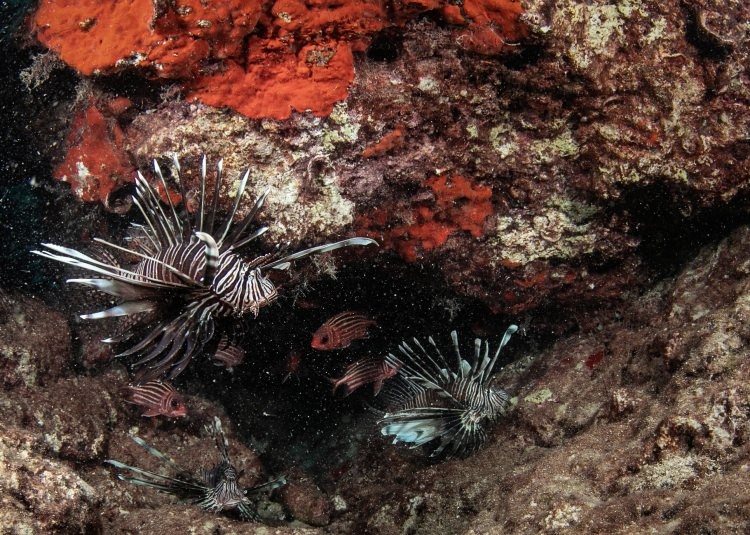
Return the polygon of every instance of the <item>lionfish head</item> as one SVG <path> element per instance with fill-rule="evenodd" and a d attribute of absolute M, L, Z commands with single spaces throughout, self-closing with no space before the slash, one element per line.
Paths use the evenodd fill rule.
<path fill-rule="evenodd" d="M 213 492 L 215 502 L 213 508 L 217 510 L 230 509 L 242 503 L 250 503 L 250 501 L 246 496 L 244 491 L 239 485 L 239 479 L 240 475 L 234 466 L 228 464 L 221 469 L 216 486 L 214 487 Z"/>

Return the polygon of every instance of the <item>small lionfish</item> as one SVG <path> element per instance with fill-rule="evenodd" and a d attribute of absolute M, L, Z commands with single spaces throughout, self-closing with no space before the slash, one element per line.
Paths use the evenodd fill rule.
<path fill-rule="evenodd" d="M 220 420 L 215 416 L 213 426 L 206 426 L 207 431 L 214 437 L 221 456 L 219 463 L 208 469 L 201 469 L 197 476 L 178 466 L 172 459 L 149 445 L 139 437 L 130 437 L 139 445 L 174 471 L 175 475 L 170 477 L 124 464 L 115 460 L 108 460 L 104 462 L 119 469 L 128 471 L 140 477 L 134 477 L 117 474 L 119 479 L 138 485 L 154 488 L 162 492 L 172 494 L 182 501 L 196 505 L 204 510 L 216 513 L 229 510 L 236 509 L 243 520 L 257 520 L 258 516 L 251 507 L 251 502 L 247 494 L 277 488 L 287 483 L 283 477 L 252 488 L 242 488 L 239 484 L 241 473 L 231 463 L 228 453 L 228 442 L 223 432 Z"/>
<path fill-rule="evenodd" d="M 128 385 L 122 388 L 122 393 L 126 402 L 138 405 L 146 409 L 142 416 L 147 417 L 151 417 L 163 415 L 169 417 L 183 417 L 187 415 L 187 406 L 183 397 L 174 388 L 171 384 L 158 381 L 150 381 L 139 385 Z"/>
<path fill-rule="evenodd" d="M 355 340 L 365 338 L 369 327 L 376 324 L 376 322 L 359 313 L 348 311 L 337 314 L 330 318 L 317 329 L 313 335 L 311 344 L 312 348 L 319 350 L 334 350 L 346 348 Z"/>
<path fill-rule="evenodd" d="M 250 173 L 249 168 L 241 178 L 233 208 L 223 224 L 217 222 L 217 208 L 223 171 L 223 160 L 218 162 L 211 206 L 206 206 L 206 159 L 204 155 L 201 167 L 201 188 L 196 216 L 192 218 L 187 209 L 179 214 L 168 192 L 167 185 L 158 163 L 154 160 L 154 170 L 169 204 L 163 208 L 156 192 L 139 171 L 135 177 L 136 191 L 132 199 L 144 217 L 145 225 L 133 224 L 136 234 L 130 241 L 132 250 L 100 239 L 94 241 L 112 249 L 140 259 L 136 265 L 122 268 L 108 251 L 94 257 L 66 247 L 44 243 L 45 250 L 33 253 L 98 274 L 99 278 L 76 278 L 67 280 L 122 299 L 118 305 L 106 310 L 82 315 L 82 319 L 97 319 L 131 315 L 131 323 L 157 320 L 157 325 L 142 339 L 118 356 L 138 355 L 140 359 L 132 366 L 148 365 L 136 376 L 139 382 L 157 379 L 164 375 L 174 379 L 216 334 L 216 320 L 251 313 L 257 316 L 259 309 L 277 299 L 277 288 L 267 275 L 269 271 L 286 269 L 295 260 L 349 246 L 377 244 L 372 238 L 356 237 L 305 249 L 284 256 L 278 251 L 246 259 L 238 253 L 269 229 L 265 226 L 247 233 L 270 189 L 263 193 L 243 220 L 233 226 L 233 220 L 242 199 Z M 180 175 L 180 164 L 175 156 L 173 163 L 184 208 L 187 197 Z M 120 340 L 108 337 L 107 343 Z"/>
<path fill-rule="evenodd" d="M 389 353 L 385 360 L 392 366 L 399 366 L 398 372 L 385 393 L 389 407 L 380 421 L 382 434 L 393 436 L 393 443 L 404 442 L 412 448 L 424 446 L 431 451 L 430 457 L 452 458 L 470 456 L 483 445 L 487 437 L 487 427 L 505 414 L 510 396 L 503 390 L 491 384 L 493 368 L 502 349 L 519 327 L 512 324 L 507 329 L 494 355 L 490 359 L 488 342 L 475 339 L 473 365 L 461 357 L 456 331 L 450 332 L 456 359 L 455 370 L 449 366 L 432 338 L 428 338 L 433 355 L 414 337 L 415 350 L 404 341 L 399 346 L 402 358 Z"/>
<path fill-rule="evenodd" d="M 377 396 L 383 387 L 384 381 L 395 376 L 401 366 L 390 363 L 386 360 L 364 359 L 355 362 L 348 366 L 343 376 L 337 379 L 331 379 L 334 394 L 339 387 L 343 385 L 346 390 L 344 397 L 349 395 L 359 388 L 369 383 L 373 383 L 373 395 Z"/>

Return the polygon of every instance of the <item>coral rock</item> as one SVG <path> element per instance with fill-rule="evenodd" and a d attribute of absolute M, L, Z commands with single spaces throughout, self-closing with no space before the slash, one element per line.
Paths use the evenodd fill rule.
<path fill-rule="evenodd" d="M 413 262 L 417 260 L 417 251 L 428 251 L 442 246 L 453 232 L 461 230 L 467 231 L 474 237 L 482 237 L 484 222 L 494 212 L 491 200 L 492 191 L 490 187 L 474 183 L 472 180 L 458 175 L 447 177 L 433 176 L 424 183 L 432 190 L 434 198 L 434 206 L 417 205 L 411 215 L 413 221 L 406 224 L 393 226 L 388 222 L 385 211 L 379 210 L 359 220 L 365 232 L 374 237 L 382 239 L 385 246 L 396 250 L 406 261 Z"/>
<path fill-rule="evenodd" d="M 32 438 L 28 433 L 16 428 L 5 428 L 0 436 L 0 489 L 4 498 L 0 501 L 0 523 L 6 533 L 85 533 L 98 531 L 98 517 L 96 506 L 99 498 L 96 490 L 64 463 L 42 457 L 31 450 Z"/>
<path fill-rule="evenodd" d="M 227 62 L 225 71 L 200 77 L 191 87 L 188 97 L 215 107 L 230 107 L 251 118 L 287 119 L 293 111 L 310 111 L 316 115 L 330 115 L 335 103 L 346 98 L 348 94 L 348 86 L 354 79 L 354 68 L 352 50 L 346 42 L 326 41 L 308 44 L 296 52 L 280 41 L 271 41 L 254 38 L 249 43 L 248 64 L 245 69 L 235 62 Z"/>
<path fill-rule="evenodd" d="M 112 0 L 101 2 L 97 0 L 43 0 L 33 19 L 39 41 L 59 54 L 62 60 L 85 75 L 112 72 L 121 67 L 131 65 L 146 71 L 149 77 L 170 78 L 190 76 L 196 72 L 200 62 L 210 57 L 221 58 L 237 56 L 242 48 L 243 38 L 252 31 L 260 16 L 260 5 L 255 2 L 202 2 L 195 0 L 186 0 L 175 6 L 165 3 L 155 3 L 150 0 Z"/>
<path fill-rule="evenodd" d="M 301 475 L 301 477 L 288 477 L 288 483 L 282 489 L 281 494 L 284 504 L 294 518 L 301 521 L 314 526 L 324 526 L 330 524 L 331 502 L 307 476 Z"/>
<path fill-rule="evenodd" d="M 0 382 L 5 388 L 21 386 L 31 387 L 52 382 L 62 375 L 72 359 L 72 349 L 67 321 L 64 316 L 47 308 L 38 300 L 11 294 L 0 292 Z"/>
<path fill-rule="evenodd" d="M 55 168 L 52 175 L 57 179 L 70 184 L 74 193 L 85 202 L 101 201 L 108 207 L 110 194 L 121 184 L 132 179 L 133 169 L 123 149 L 123 132 L 117 123 L 103 114 L 92 101 L 88 108 L 78 113 L 74 118 L 69 130 L 67 142 L 69 148 L 62 163 Z"/>

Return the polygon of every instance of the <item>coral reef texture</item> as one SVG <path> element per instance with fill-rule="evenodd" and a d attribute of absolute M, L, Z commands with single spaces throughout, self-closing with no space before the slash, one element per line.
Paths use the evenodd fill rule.
<path fill-rule="evenodd" d="M 436 0 L 385 5 L 379 2 L 254 2 L 118 3 L 110 5 L 80 1 L 44 0 L 29 21 L 37 39 L 83 75 L 122 75 L 159 84 L 162 98 L 146 98 L 124 86 L 87 84 L 79 100 L 55 177 L 69 181 L 79 198 L 112 204 L 110 196 L 131 179 L 132 167 L 147 168 L 151 158 L 177 154 L 194 164 L 205 150 L 214 160 L 223 155 L 227 169 L 237 177 L 246 165 L 252 168 L 256 194 L 270 184 L 269 204 L 282 215 L 276 237 L 314 242 L 341 231 L 368 233 L 405 262 L 436 266 L 457 293 L 484 301 L 495 313 L 518 313 L 582 302 L 603 303 L 649 282 L 651 274 L 641 250 L 653 250 L 660 239 L 678 237 L 682 227 L 709 211 L 733 206 L 747 195 L 748 37 L 733 21 L 747 20 L 747 5 L 735 2 L 633 2 L 465 1 L 461 5 Z M 232 204 L 232 184 L 221 194 L 225 207 Z"/>
<path fill-rule="evenodd" d="M 317 259 L 288 277 L 297 286 L 247 328 L 246 360 L 233 373 L 208 363 L 214 382 L 201 370 L 176 387 L 188 397 L 189 415 L 180 420 L 144 419 L 118 395 L 128 376 L 99 340 L 110 334 L 69 321 L 49 304 L 9 291 L 0 293 L 0 533 L 458 533 L 746 533 L 750 531 L 750 360 L 750 211 L 750 2 L 737 0 L 416 0 L 387 2 L 379 0 L 40 0 L 25 22 L 24 44 L 46 50 L 21 74 L 31 93 L 56 101 L 39 119 L 57 126 L 44 148 L 52 177 L 67 184 L 77 198 L 112 212 L 128 211 L 135 169 L 150 177 L 154 157 L 168 177 L 159 194 L 190 205 L 204 153 L 212 169 L 221 156 L 226 176 L 215 203 L 224 211 L 233 207 L 241 174 L 249 166 L 248 193 L 237 211 L 241 218 L 269 188 L 258 221 L 271 227 L 257 242 L 264 251 L 292 242 L 312 245 L 354 235 L 374 237 L 381 245 Z M 512 394 L 512 408 L 479 454 L 432 465 L 415 452 L 390 447 L 364 407 L 370 387 L 345 398 L 331 396 L 328 381 L 357 359 L 393 349 L 408 333 L 410 313 L 436 336 L 453 328 L 435 320 L 444 317 L 493 342 L 511 321 L 520 324 L 496 382 Z M 245 486 L 285 474 L 289 484 L 254 503 L 264 524 L 244 524 L 119 480 L 102 463 L 109 458 L 153 470 L 148 454 L 129 438 L 136 435 L 195 470 L 216 464 L 214 441 L 202 429 L 216 415 L 222 419 Z M 400 306 L 380 311 L 372 337 L 332 357 L 312 356 L 301 316 L 313 326 L 341 310 L 325 310 L 325 303 L 370 313 L 382 299 Z M 81 231 L 88 220 L 52 223 L 70 234 L 67 246 L 85 248 L 88 238 L 117 232 L 114 215 L 107 214 Z M 172 156 L 178 156 L 188 197 L 181 200 Z M 213 202 L 214 173 L 208 173 L 208 198 Z"/>
<path fill-rule="evenodd" d="M 717 245 L 706 246 L 682 271 L 622 306 L 576 316 L 580 330 L 540 351 L 527 349 L 500 372 L 498 380 L 512 390 L 514 409 L 482 451 L 470 458 L 431 466 L 418 456 L 373 440 L 342 467 L 330 473 L 316 485 L 302 469 L 292 469 L 281 498 L 286 514 L 273 501 L 258 509 L 271 524 L 292 515 L 295 524 L 273 528 L 273 533 L 318 533 L 309 526 L 326 525 L 329 532 L 412 533 L 632 533 L 636 532 L 741 533 L 748 529 L 747 473 L 750 426 L 747 404 L 750 370 L 745 349 L 750 332 L 750 227 L 740 227 Z M 0 433 L 1 483 L 5 497 L 0 506 L 0 523 L 5 529 L 78 532 L 100 529 L 109 532 L 136 530 L 143 533 L 228 532 L 268 533 L 266 526 L 240 528 L 237 521 L 204 513 L 189 505 L 177 505 L 172 498 L 114 480 L 101 463 L 106 457 L 144 463 L 145 452 L 127 437 L 136 433 L 162 451 L 177 453 L 182 466 L 203 466 L 214 452 L 213 441 L 198 430 L 216 414 L 226 418 L 214 404 L 191 396 L 191 417 L 185 421 L 147 422 L 117 398 L 116 387 L 125 377 L 114 369 L 94 377 L 49 377 L 46 387 L 21 385 L 3 391 L 0 403 L 4 430 Z M 259 481 L 263 470 L 257 457 L 232 436 L 230 452 L 248 484 Z M 14 301 L 17 313 L 45 313 L 31 300 Z M 26 335 L 26 348 L 37 355 L 41 333 Z M 372 421 L 349 426 L 364 426 L 361 431 L 372 434 Z"/>

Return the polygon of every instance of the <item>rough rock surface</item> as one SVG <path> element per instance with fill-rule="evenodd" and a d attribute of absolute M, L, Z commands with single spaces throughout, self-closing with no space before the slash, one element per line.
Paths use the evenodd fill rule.
<path fill-rule="evenodd" d="M 747 387 L 750 371 L 745 352 L 750 326 L 747 301 L 750 294 L 750 228 L 742 227 L 717 246 L 706 247 L 679 275 L 656 286 L 619 310 L 603 310 L 577 317 L 579 333 L 561 339 L 542 352 L 526 351 L 500 374 L 498 381 L 511 387 L 516 405 L 510 419 L 500 425 L 488 447 L 469 459 L 428 466 L 412 455 L 386 456 L 375 462 L 383 468 L 375 472 L 350 474 L 339 489 L 348 502 L 358 499 L 358 507 L 368 507 L 370 513 L 357 519 L 373 533 L 645 533 L 740 533 L 747 530 L 750 511 L 747 499 L 748 439 Z"/>
<path fill-rule="evenodd" d="M 72 360 L 72 348 L 70 334 L 65 316 L 45 306 L 40 300 L 0 290 L 0 374 L 4 388 L 11 388 L 21 386 L 31 387 L 48 383 L 67 373 Z"/>
<path fill-rule="evenodd" d="M 646 286 L 654 267 L 645 257 L 667 239 L 685 247 L 682 229 L 720 211 L 736 215 L 738 203 L 747 196 L 748 61 L 749 39 L 738 22 L 750 16 L 742 2 L 596 2 L 589 4 L 527 0 L 520 20 L 527 35 L 498 54 L 478 54 L 466 41 L 484 34 L 459 31 L 439 17 L 407 17 L 387 23 L 373 3 L 373 28 L 351 30 L 343 7 L 332 16 L 350 39 L 364 34 L 355 57 L 355 74 L 347 97 L 324 114 L 293 114 L 288 120 L 250 119 L 238 113 L 180 101 L 180 84 L 164 85 L 161 99 L 131 90 L 86 86 L 93 99 L 80 99 L 82 111 L 100 108 L 96 139 L 83 138 L 88 152 L 118 169 L 105 178 L 91 167 L 97 162 L 66 157 L 67 180 L 90 199 L 98 196 L 113 209 L 112 192 L 130 179 L 120 171 L 123 159 L 145 170 L 155 156 L 168 168 L 169 155 L 182 155 L 189 183 L 194 186 L 199 155 L 224 156 L 230 179 L 222 194 L 224 206 L 231 206 L 238 176 L 249 164 L 255 196 L 271 185 L 265 218 L 276 221 L 268 240 L 318 242 L 341 234 L 366 233 L 408 262 L 436 266 L 457 293 L 479 299 L 496 312 L 512 313 L 614 300 L 634 285 Z M 278 7 L 276 25 L 301 15 Z M 292 23 L 289 30 L 304 44 L 310 36 Z M 69 138 L 70 151 L 78 150 L 77 140 Z M 120 146 L 121 155 L 112 155 L 112 143 Z"/>
<path fill-rule="evenodd" d="M 100 201 L 109 212 L 127 211 L 131 167 L 147 171 L 153 156 L 171 173 L 170 155 L 180 155 L 187 185 L 195 190 L 200 156 L 223 157 L 229 179 L 221 193 L 221 207 L 233 204 L 239 172 L 251 165 L 251 198 L 272 187 L 260 221 L 273 224 L 265 246 L 291 241 L 311 243 L 354 234 L 373 235 L 383 247 L 354 252 L 367 260 L 344 270 L 323 259 L 315 268 L 329 276 L 317 287 L 306 279 L 248 327 L 248 356 L 234 373 L 200 362 L 176 385 L 189 396 L 191 414 L 183 420 L 143 419 L 136 408 L 122 404 L 116 391 L 128 377 L 95 342 L 100 336 L 93 326 L 74 339 L 63 316 L 31 298 L 0 296 L 0 527 L 0 531 L 196 533 L 744 533 L 750 529 L 748 423 L 750 308 L 750 232 L 747 221 L 750 103 L 750 9 L 746 2 L 713 0 L 621 1 L 528 0 L 523 3 L 524 34 L 489 51 L 478 13 L 461 21 L 453 3 L 412 2 L 415 15 L 366 34 L 335 29 L 337 22 L 356 23 L 344 2 L 321 33 L 346 38 L 354 68 L 347 96 L 285 120 L 254 118 L 187 100 L 180 80 L 147 81 L 134 63 L 92 66 L 112 75 L 76 78 L 50 111 L 34 119 L 56 127 L 37 134 L 55 169 L 82 199 Z M 383 440 L 369 412 L 369 388 L 344 399 L 331 395 L 328 381 L 358 357 L 391 349 L 415 324 L 437 336 L 456 324 L 481 337 L 495 338 L 509 318 L 521 324 L 497 381 L 512 392 L 514 408 L 479 454 L 437 465 Z M 215 444 L 201 430 L 216 414 L 222 418 L 245 485 L 287 473 L 291 485 L 257 504 L 265 524 L 240 523 L 119 480 L 101 462 L 109 458 L 155 470 L 155 460 L 129 438 L 135 433 L 193 471 L 217 460 Z M 380 312 L 373 338 L 324 358 L 310 353 L 308 328 L 343 308 L 367 308 Z M 99 215 L 59 224 L 70 245 L 120 233 L 114 219 Z M 282 2 L 257 35 L 269 46 L 303 37 Z M 168 76 L 187 76 L 183 70 L 222 59 L 220 49 L 205 55 L 204 44 L 217 36 L 202 22 L 202 33 L 185 41 L 198 48 Z M 55 93 L 44 81 L 61 65 L 43 54 L 22 75 L 32 93 Z M 103 28 L 85 17 L 73 21 L 80 32 Z M 464 0 L 465 9 L 490 8 L 494 2 Z M 164 52 L 160 38 L 143 50 Z M 237 63 L 246 50 L 239 47 L 228 51 Z M 304 16 L 312 7 L 286 2 Z M 202 82 L 224 71 L 201 72 Z"/>

